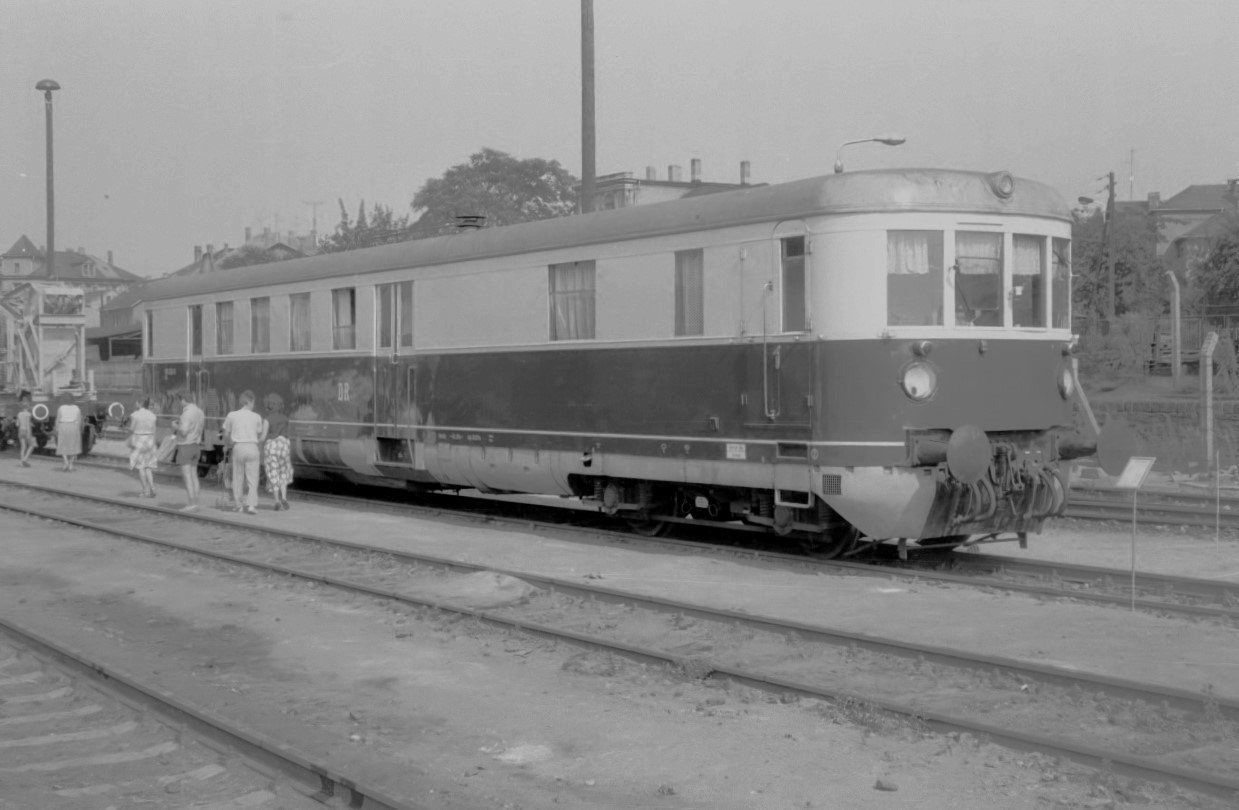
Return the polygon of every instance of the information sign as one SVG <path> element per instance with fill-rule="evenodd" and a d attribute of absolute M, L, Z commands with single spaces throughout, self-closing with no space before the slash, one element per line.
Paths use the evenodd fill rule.
<path fill-rule="evenodd" d="M 1117 489 L 1128 490 L 1136 490 L 1140 489 L 1156 461 L 1156 457 L 1130 457 L 1123 471 L 1113 486 Z"/>

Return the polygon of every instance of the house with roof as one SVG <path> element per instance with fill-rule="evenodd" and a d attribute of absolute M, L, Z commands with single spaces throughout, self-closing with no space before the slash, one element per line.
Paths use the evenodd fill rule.
<path fill-rule="evenodd" d="M 55 255 L 55 277 L 49 273 L 45 251 L 35 246 L 27 236 L 22 235 L 6 252 L 0 255 L 0 295 L 10 292 L 21 284 L 32 281 L 55 282 L 82 290 L 85 297 L 84 304 L 88 327 L 99 324 L 99 311 L 103 304 L 135 283 L 141 282 L 143 278 L 114 265 L 112 252 L 108 251 L 106 258 L 86 253 L 84 249 L 72 250 L 56 250 Z"/>
<path fill-rule="evenodd" d="M 1207 257 L 1216 239 L 1234 227 L 1236 214 L 1239 209 L 1239 179 L 1231 179 L 1228 183 L 1191 185 L 1163 202 L 1156 193 L 1150 195 L 1150 214 L 1158 224 L 1161 237 L 1158 246 L 1158 255 L 1164 257 L 1173 266 L 1189 270 L 1195 264 Z"/>

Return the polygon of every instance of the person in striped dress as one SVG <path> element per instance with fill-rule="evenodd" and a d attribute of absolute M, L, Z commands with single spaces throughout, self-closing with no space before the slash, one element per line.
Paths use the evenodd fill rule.
<path fill-rule="evenodd" d="M 129 417 L 131 434 L 129 443 L 131 448 L 129 458 L 130 468 L 137 471 L 142 489 L 142 497 L 154 498 L 153 473 L 158 464 L 158 446 L 155 440 L 157 417 L 150 409 L 151 399 L 145 397 L 138 400 L 138 407 Z"/>
<path fill-rule="evenodd" d="M 267 410 L 266 419 L 268 425 L 267 436 L 264 447 L 263 460 L 268 489 L 276 501 L 275 510 L 288 510 L 287 489 L 293 478 L 293 472 L 290 456 L 290 441 L 288 436 L 289 420 L 283 412 L 284 402 L 277 393 L 271 393 L 263 400 Z"/>

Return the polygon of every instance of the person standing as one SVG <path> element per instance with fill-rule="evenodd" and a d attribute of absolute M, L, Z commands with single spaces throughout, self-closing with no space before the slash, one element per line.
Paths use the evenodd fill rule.
<path fill-rule="evenodd" d="M 231 412 L 225 417 L 223 428 L 225 443 L 231 445 L 232 467 L 232 490 L 236 511 L 243 511 L 247 514 L 256 514 L 260 457 L 259 447 L 264 437 L 266 424 L 262 417 L 253 411 L 255 399 L 253 392 L 246 389 L 240 396 L 240 408 Z M 243 492 L 245 496 L 245 507 L 241 507 Z"/>
<path fill-rule="evenodd" d="M 292 480 L 293 472 L 290 457 L 290 441 L 288 436 L 289 422 L 288 418 L 283 412 L 283 400 L 277 393 L 271 393 L 263 400 L 267 410 L 266 422 L 267 426 L 266 440 L 264 445 L 263 462 L 266 473 L 268 489 L 275 499 L 275 511 L 288 510 L 287 489 Z"/>
<path fill-rule="evenodd" d="M 153 473 L 158 463 L 158 447 L 155 439 L 157 416 L 150 409 L 151 398 L 140 398 L 137 403 L 138 407 L 130 416 L 129 420 L 131 433 L 129 462 L 130 468 L 137 471 L 142 489 L 142 497 L 154 498 Z"/>
<path fill-rule="evenodd" d="M 28 397 L 23 397 L 21 401 L 21 409 L 17 416 L 17 421 L 19 444 L 19 459 L 22 466 L 27 467 L 31 466 L 28 460 L 36 445 L 33 433 L 33 426 L 30 401 Z"/>
<path fill-rule="evenodd" d="M 67 396 L 63 396 L 57 411 L 55 428 L 57 439 L 57 454 L 63 458 L 63 472 L 73 472 L 76 458 L 82 451 L 82 443 L 81 438 L 82 426 L 81 409 Z"/>
<path fill-rule="evenodd" d="M 180 469 L 187 496 L 187 504 L 181 511 L 197 511 L 200 487 L 198 470 L 205 420 L 204 412 L 195 404 L 191 392 L 183 391 L 177 395 L 183 409 L 179 418 L 173 422 L 177 438 L 174 462 Z"/>

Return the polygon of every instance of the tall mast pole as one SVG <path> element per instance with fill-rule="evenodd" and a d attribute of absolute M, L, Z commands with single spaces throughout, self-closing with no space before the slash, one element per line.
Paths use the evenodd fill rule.
<path fill-rule="evenodd" d="M 580 211 L 586 213 L 593 211 L 596 184 L 595 89 L 594 64 L 594 27 L 593 0 L 581 0 L 581 53 L 582 75 L 582 175 Z"/>

